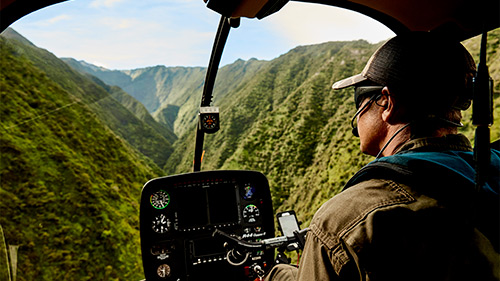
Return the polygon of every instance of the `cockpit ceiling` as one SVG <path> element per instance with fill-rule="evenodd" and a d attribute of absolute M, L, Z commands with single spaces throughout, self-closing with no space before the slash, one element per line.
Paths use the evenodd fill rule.
<path fill-rule="evenodd" d="M 17 20 L 26 15 L 35 11 L 54 4 L 67 1 L 65 0 L 9 0 L 0 0 L 0 21 L 1 27 L 0 31 L 4 30 L 10 25 Z"/>
<path fill-rule="evenodd" d="M 488 31 L 500 27 L 500 1 L 496 0 L 351 0 L 347 1 L 335 0 L 299 0 L 302 2 L 313 2 L 342 7 L 362 13 L 375 19 L 381 22 L 390 28 L 396 33 L 403 32 L 407 30 L 416 31 L 431 31 L 442 32 L 461 40 L 475 36 L 481 33 L 485 24 Z"/>
<path fill-rule="evenodd" d="M 488 31 L 500 27 L 500 1 L 496 0 L 291 0 L 293 1 L 322 4 L 339 7 L 359 12 L 375 19 L 387 26 L 397 34 L 406 31 L 429 31 L 440 32 L 461 40 L 480 34 L 485 26 Z M 209 8 L 227 17 L 234 17 L 263 18 L 281 9 L 290 0 L 203 0 Z M 34 11 L 50 5 L 66 1 L 56 0 L 1 0 L 0 5 L 0 11 L 1 31 L 18 19 Z"/>
<path fill-rule="evenodd" d="M 441 32 L 461 40 L 480 34 L 485 24 L 488 31 L 500 27 L 500 1 L 496 0 L 293 0 L 291 1 L 322 4 L 339 7 L 359 12 L 373 18 L 386 25 L 397 34 L 406 31 L 430 31 Z M 205 0 L 208 7 L 228 17 L 251 17 L 262 18 L 275 12 L 287 4 L 288 0 Z"/>

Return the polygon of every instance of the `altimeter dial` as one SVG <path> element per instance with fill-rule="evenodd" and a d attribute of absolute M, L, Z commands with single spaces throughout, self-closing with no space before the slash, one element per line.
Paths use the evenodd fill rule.
<path fill-rule="evenodd" d="M 165 216 L 164 214 L 160 214 L 160 215 L 155 217 L 153 220 L 152 224 L 152 228 L 155 232 L 160 233 L 164 233 L 168 232 L 171 228 L 172 227 L 172 223 L 170 219 Z"/>

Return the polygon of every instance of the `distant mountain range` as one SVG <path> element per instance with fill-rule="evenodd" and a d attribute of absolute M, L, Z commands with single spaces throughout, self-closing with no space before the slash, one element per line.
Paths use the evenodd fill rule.
<path fill-rule="evenodd" d="M 137 280 L 142 279 L 138 246 L 138 207 L 140 186 L 152 177 L 188 172 L 192 169 L 195 129 L 206 69 L 201 67 L 171 67 L 159 66 L 130 70 L 110 70 L 70 58 L 59 59 L 47 51 L 38 48 L 13 30 L 9 29 L 1 35 L 1 124 L 0 128 L 1 170 L 1 189 L 0 220 L 8 244 L 21 244 L 19 262 L 24 271 L 18 275 L 20 280 L 117 279 Z M 300 46 L 271 61 L 240 60 L 220 68 L 215 85 L 213 105 L 221 108 L 221 131 L 205 137 L 203 169 L 248 169 L 261 171 L 269 178 L 275 210 L 294 209 L 306 226 L 319 206 L 338 192 L 354 172 L 371 159 L 360 153 L 358 140 L 352 136 L 349 121 L 355 112 L 351 89 L 334 92 L 331 88 L 333 82 L 360 72 L 369 57 L 379 45 L 360 40 L 348 42 L 331 42 L 309 46 Z M 495 81 L 500 81 L 500 29 L 490 32 L 488 55 L 490 72 Z M 495 125 L 500 123 L 500 83 L 496 82 L 494 99 Z M 470 137 L 474 136 L 470 110 L 464 113 L 464 133 Z M 478 37 L 463 43 L 474 56 L 478 57 Z M 492 139 L 500 138 L 500 125 L 492 127 Z"/>
<path fill-rule="evenodd" d="M 159 66 L 130 70 L 110 70 L 70 58 L 61 59 L 78 71 L 95 76 L 107 84 L 119 87 L 143 104 L 149 112 L 159 123 L 164 124 L 180 136 L 196 122 L 197 113 L 200 103 L 206 71 L 205 67 L 171 67 Z M 254 60 L 246 61 L 240 60 L 219 70 L 219 77 L 214 95 L 216 101 L 232 91 L 241 83 L 251 78 L 266 62 Z"/>

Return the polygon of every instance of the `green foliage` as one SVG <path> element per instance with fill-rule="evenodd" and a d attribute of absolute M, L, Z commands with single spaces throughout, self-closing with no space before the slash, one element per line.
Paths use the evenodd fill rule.
<path fill-rule="evenodd" d="M 80 102 L 88 107 L 116 134 L 128 142 L 135 148 L 145 155 L 152 159 L 157 165 L 163 166 L 172 151 L 171 143 L 164 135 L 169 133 L 162 133 L 149 125 L 157 122 L 151 120 L 150 124 L 140 119 L 119 103 L 113 96 L 126 95 L 109 86 L 106 85 L 96 79 L 92 79 L 75 71 L 65 63 L 46 50 L 40 49 L 32 45 L 22 43 L 18 38 L 23 38 L 10 28 L 2 35 L 9 38 L 15 53 L 23 56 L 30 60 L 34 66 L 38 68 L 46 74 L 48 78 L 57 83 L 61 88 L 70 93 Z M 155 124 L 156 128 L 161 125 Z"/>
<path fill-rule="evenodd" d="M 102 280 L 125 279 L 139 280 L 142 276 L 142 268 L 140 259 L 138 209 L 141 185 L 149 179 L 157 175 L 158 170 L 126 142 L 110 130 L 87 102 L 101 98 L 105 92 L 97 92 L 96 96 L 84 96 L 91 93 L 77 88 L 69 81 L 57 83 L 25 56 L 27 49 L 19 48 L 19 44 L 0 37 L 1 50 L 0 61 L 0 110 L 1 114 L 0 139 L 0 199 L 0 221 L 8 244 L 19 245 L 18 280 Z M 52 69 L 53 75 L 62 70 Z M 47 60 L 47 65 L 55 63 Z"/>

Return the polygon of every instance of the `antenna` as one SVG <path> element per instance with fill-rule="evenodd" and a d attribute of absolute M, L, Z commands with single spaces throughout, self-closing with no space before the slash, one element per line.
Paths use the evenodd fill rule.
<path fill-rule="evenodd" d="M 483 27 L 480 52 L 480 57 L 476 75 L 473 81 L 474 86 L 473 91 L 473 115 L 472 119 L 473 123 L 476 127 L 475 134 L 474 157 L 476 174 L 476 190 L 481 190 L 488 177 L 488 168 L 490 164 L 490 127 L 493 123 L 493 114 L 492 101 L 493 81 L 489 75 L 489 71 L 486 63 L 487 31 L 486 23 Z"/>

